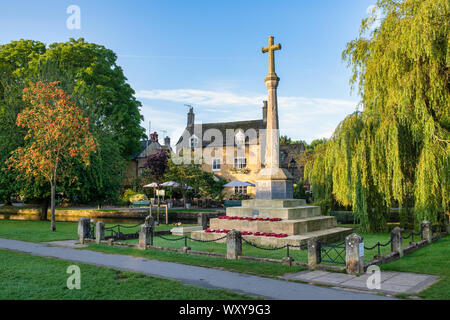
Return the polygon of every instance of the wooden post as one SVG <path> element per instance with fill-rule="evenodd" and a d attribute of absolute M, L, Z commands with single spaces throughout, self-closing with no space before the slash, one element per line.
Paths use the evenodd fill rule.
<path fill-rule="evenodd" d="M 166 221 L 166 225 L 169 224 L 168 219 L 168 205 L 166 205 L 168 204 L 164 205 L 165 209 L 165 215 Z"/>

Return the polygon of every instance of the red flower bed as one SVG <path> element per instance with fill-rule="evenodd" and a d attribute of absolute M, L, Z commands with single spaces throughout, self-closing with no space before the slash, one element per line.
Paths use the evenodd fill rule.
<path fill-rule="evenodd" d="M 241 234 L 244 235 L 250 235 L 259 236 L 272 237 L 283 238 L 288 236 L 288 234 L 282 233 L 278 234 L 276 233 L 256 232 L 255 233 L 248 231 L 241 231 Z M 225 229 L 212 229 L 208 228 L 204 231 L 207 233 L 227 233 L 231 230 Z"/>
<path fill-rule="evenodd" d="M 224 229 L 212 229 L 208 228 L 204 231 L 207 233 L 227 233 L 231 231 L 232 230 Z"/>
<path fill-rule="evenodd" d="M 262 221 L 277 222 L 283 220 L 280 218 L 262 218 L 258 217 L 258 218 L 251 217 L 247 217 L 229 216 L 220 216 L 219 219 L 230 220 L 237 220 L 256 221 Z"/>

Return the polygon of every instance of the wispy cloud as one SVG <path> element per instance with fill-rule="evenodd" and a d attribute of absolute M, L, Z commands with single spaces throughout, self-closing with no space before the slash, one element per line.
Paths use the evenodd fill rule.
<path fill-rule="evenodd" d="M 138 99 L 151 101 L 165 101 L 176 105 L 188 103 L 194 105 L 196 113 L 196 122 L 217 122 L 247 120 L 261 118 L 262 101 L 267 99 L 267 95 L 245 95 L 224 91 L 201 90 L 191 89 L 170 89 L 164 90 L 157 89 L 138 91 L 136 95 Z M 337 99 L 311 98 L 296 96 L 280 96 L 278 99 L 281 134 L 286 134 L 295 139 L 302 139 L 309 142 L 314 139 L 326 137 L 330 137 L 336 126 L 349 114 L 355 111 L 358 104 L 354 101 Z M 186 115 L 170 111 L 170 108 L 160 110 L 144 103 L 143 112 L 146 120 L 151 118 L 152 122 L 158 123 L 158 127 L 165 127 L 171 134 L 173 140 L 178 138 L 185 126 L 186 120 Z"/>
<path fill-rule="evenodd" d="M 141 90 L 136 93 L 137 98 L 142 99 L 171 101 L 172 102 L 187 103 L 202 107 L 205 106 L 209 107 L 220 106 L 246 106 L 250 107 L 262 105 L 262 101 L 268 99 L 264 94 L 253 96 L 240 95 L 230 92 L 226 92 L 190 89 L 178 89 L 160 90 L 156 89 L 154 90 Z M 293 110 L 301 107 L 310 114 L 321 113 L 340 113 L 344 110 L 354 109 L 356 104 L 352 101 L 333 99 L 314 98 L 298 97 L 278 97 L 278 103 L 284 107 Z"/>
<path fill-rule="evenodd" d="M 214 106 L 233 105 L 237 106 L 246 105 L 260 105 L 264 99 L 263 95 L 255 97 L 250 97 L 238 95 L 228 92 L 224 92 L 190 89 L 176 89 L 172 90 L 142 90 L 137 92 L 136 97 L 143 99 L 164 100 L 168 101 L 188 103 L 205 106 Z"/>
<path fill-rule="evenodd" d="M 379 28 L 381 25 L 381 21 L 382 17 L 381 10 L 377 5 L 371 5 L 366 9 L 367 15 L 368 13 L 372 20 L 371 22 L 370 31 L 372 31 L 375 29 Z"/>

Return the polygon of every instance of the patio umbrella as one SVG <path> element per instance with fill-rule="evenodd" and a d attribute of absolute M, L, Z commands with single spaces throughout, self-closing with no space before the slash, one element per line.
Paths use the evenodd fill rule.
<path fill-rule="evenodd" d="M 159 184 L 157 182 L 153 182 L 149 184 L 142 186 L 145 188 L 154 188 L 154 195 L 156 195 L 156 188 L 158 188 Z M 159 200 L 159 195 L 158 197 L 158 202 Z"/>
<path fill-rule="evenodd" d="M 224 185 L 224 187 L 246 187 L 250 186 L 254 187 L 255 185 L 249 182 L 245 182 L 237 180 L 234 180 Z"/>
<path fill-rule="evenodd" d="M 151 187 L 155 188 L 159 186 L 157 182 L 155 182 L 142 186 L 145 187 Z"/>
<path fill-rule="evenodd" d="M 163 183 L 162 182 L 161 186 L 166 187 L 178 187 L 180 184 L 174 181 L 168 181 Z"/>

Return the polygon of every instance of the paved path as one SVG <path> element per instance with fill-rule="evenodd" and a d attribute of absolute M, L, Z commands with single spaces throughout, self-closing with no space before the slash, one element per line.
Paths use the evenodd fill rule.
<path fill-rule="evenodd" d="M 124 270 L 143 273 L 152 276 L 179 280 L 183 283 L 202 287 L 218 289 L 227 289 L 253 296 L 261 296 L 269 299 L 298 300 L 376 300 L 389 298 L 378 295 L 323 287 L 255 276 L 208 268 L 180 264 L 120 255 L 108 254 L 86 250 L 80 250 L 64 247 L 59 247 L 43 244 L 4 239 L 0 239 L 0 249 L 6 249 L 23 252 L 39 256 L 50 257 Z"/>
<path fill-rule="evenodd" d="M 439 276 L 410 273 L 398 272 L 381 272 L 380 277 L 380 289 L 372 289 L 376 292 L 382 292 L 390 294 L 405 293 L 416 293 L 425 289 L 438 281 Z M 305 281 L 311 283 L 324 284 L 353 289 L 364 290 L 368 290 L 367 285 L 367 280 L 371 274 L 364 274 L 358 277 L 353 275 L 339 273 L 335 273 L 323 271 L 304 271 L 297 273 L 283 276 L 284 279 Z"/>

